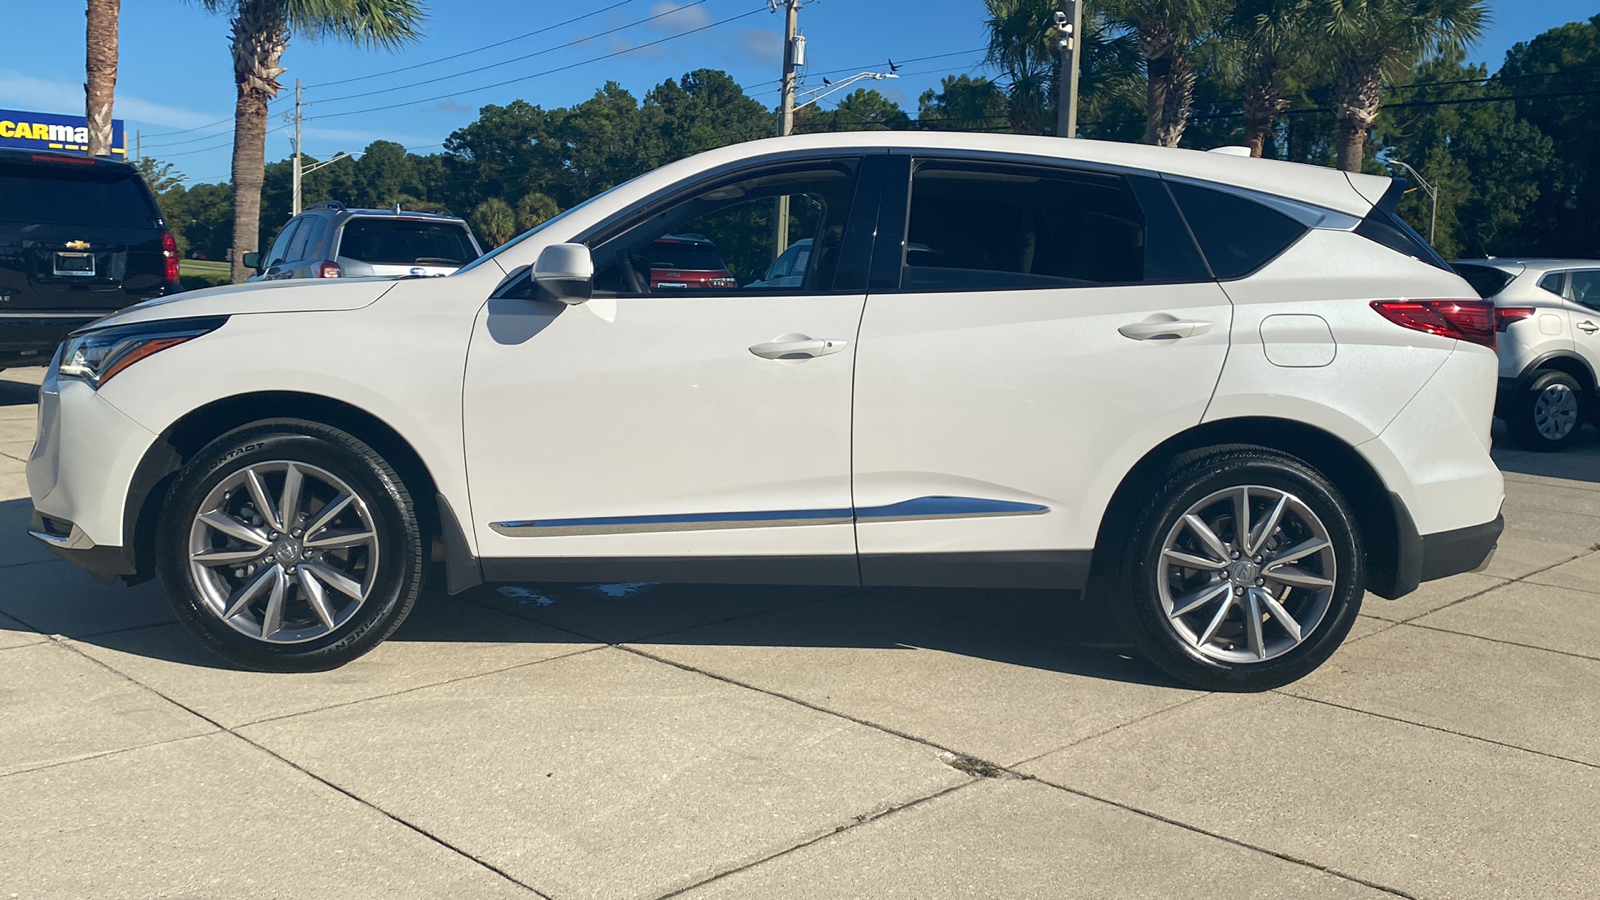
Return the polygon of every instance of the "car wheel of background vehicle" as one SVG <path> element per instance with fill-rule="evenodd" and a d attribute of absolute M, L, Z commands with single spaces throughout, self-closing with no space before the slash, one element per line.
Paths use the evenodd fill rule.
<path fill-rule="evenodd" d="M 1354 517 L 1341 495 L 1321 474 L 1302 461 L 1265 448 L 1241 446 L 1189 453 L 1175 460 L 1133 524 L 1118 573 L 1117 612 L 1131 640 L 1152 662 L 1181 681 L 1208 690 L 1257 691 L 1274 688 L 1298 679 L 1324 662 L 1344 639 L 1356 619 L 1364 589 L 1364 575 Z"/>
<path fill-rule="evenodd" d="M 163 512 L 157 560 L 162 580 L 179 620 L 214 652 L 245 668 L 270 671 L 317 671 L 337 667 L 370 650 L 396 629 L 412 608 L 424 579 L 421 532 L 411 496 L 393 468 L 371 447 L 341 430 L 312 422 L 286 419 L 260 422 L 234 431 L 209 444 L 184 467 Z"/>
<path fill-rule="evenodd" d="M 1571 375 L 1560 371 L 1547 371 L 1537 376 L 1523 393 L 1515 399 L 1508 422 L 1509 431 L 1515 443 L 1524 449 L 1536 451 L 1560 451 L 1570 444 L 1581 428 L 1585 400 L 1581 386 Z"/>

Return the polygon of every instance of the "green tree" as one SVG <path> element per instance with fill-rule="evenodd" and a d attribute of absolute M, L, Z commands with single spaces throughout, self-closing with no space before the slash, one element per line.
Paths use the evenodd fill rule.
<path fill-rule="evenodd" d="M 1053 0 L 984 0 L 988 38 L 987 62 L 1000 70 L 1003 76 L 1011 129 L 1020 134 L 1048 134 L 1054 131 L 1054 99 L 1059 73 L 1054 16 L 1060 6 Z"/>
<path fill-rule="evenodd" d="M 1419 85 L 1430 85 L 1405 93 L 1412 105 L 1386 107 L 1372 130 L 1380 149 L 1379 158 L 1404 160 L 1439 187 L 1438 218 L 1434 223 L 1432 203 L 1424 190 L 1412 190 L 1403 199 L 1398 211 L 1424 234 L 1435 231 L 1434 245 L 1447 256 L 1478 256 L 1522 253 L 1517 232 L 1532 203 L 1541 195 L 1540 181 L 1555 163 L 1552 143 L 1535 125 L 1519 117 L 1512 102 L 1471 102 L 1506 96 L 1507 86 L 1487 78 L 1486 67 L 1463 65 L 1460 51 L 1448 57 L 1425 59 L 1412 78 Z"/>
<path fill-rule="evenodd" d="M 1484 0 L 1317 0 L 1316 16 L 1327 33 L 1329 50 L 1337 60 L 1333 80 L 1333 98 L 1339 130 L 1337 165 L 1348 171 L 1361 171 L 1367 137 L 1384 101 L 1385 85 L 1404 81 L 1423 57 L 1465 49 L 1475 43 L 1487 18 Z"/>
<path fill-rule="evenodd" d="M 917 120 L 919 126 L 933 130 L 956 131 L 1009 131 L 1009 113 L 1006 95 L 998 84 L 984 77 L 973 77 L 963 74 L 958 76 L 946 76 L 941 81 L 939 90 L 928 89 L 920 98 Z"/>
<path fill-rule="evenodd" d="M 547 195 L 539 192 L 532 192 L 520 198 L 515 208 L 515 232 L 520 233 L 529 230 L 545 222 L 559 214 L 561 210 L 554 200 Z"/>
<path fill-rule="evenodd" d="M 1278 115 L 1289 103 L 1292 79 L 1297 72 L 1308 73 L 1316 67 L 1327 46 L 1312 17 L 1312 0 L 1240 0 L 1226 18 L 1222 52 L 1226 65 L 1237 72 L 1242 101 L 1244 143 L 1251 148 L 1252 156 L 1260 157 Z"/>
<path fill-rule="evenodd" d="M 279 65 L 292 33 L 314 40 L 330 38 L 361 46 L 393 49 L 417 39 L 425 16 L 419 0 L 194 0 L 209 12 L 231 16 L 231 41 L 236 95 L 232 174 L 235 191 L 233 281 L 241 281 L 249 274 L 242 262 L 243 253 L 258 250 L 268 104 L 281 91 L 280 77 L 286 70 Z"/>
<path fill-rule="evenodd" d="M 1547 255 L 1595 257 L 1600 254 L 1600 95 L 1576 93 L 1593 87 L 1600 64 L 1600 14 L 1584 22 L 1574 22 L 1550 30 L 1510 49 L 1499 75 L 1509 92 L 1526 97 L 1516 101 L 1517 114 L 1553 140 L 1553 160 L 1539 180 L 1540 194 L 1517 233 L 1527 253 L 1534 248 Z"/>
<path fill-rule="evenodd" d="M 1226 0 L 1107 0 L 1103 10 L 1111 21 L 1128 29 L 1137 36 L 1139 51 L 1145 65 L 1147 91 L 1144 142 L 1169 147 L 1178 147 L 1186 128 L 1193 103 L 1199 60 L 1206 44 L 1214 40 L 1231 3 Z"/>
<path fill-rule="evenodd" d="M 858 88 L 841 99 L 834 108 L 810 113 L 796 129 L 797 132 L 819 132 L 904 130 L 911 127 L 911 120 L 908 114 L 895 103 L 877 90 Z"/>
<path fill-rule="evenodd" d="M 516 217 L 512 208 L 503 200 L 497 197 L 493 197 L 477 205 L 471 212 L 470 221 L 479 236 L 492 248 L 504 243 L 515 235 L 517 226 Z"/>

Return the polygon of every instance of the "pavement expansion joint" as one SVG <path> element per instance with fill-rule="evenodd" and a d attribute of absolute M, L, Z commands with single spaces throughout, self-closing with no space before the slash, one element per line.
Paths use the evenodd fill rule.
<path fill-rule="evenodd" d="M 1468 740 L 1500 747 L 1558 761 L 1574 764 L 1592 769 L 1600 769 L 1600 764 L 1572 758 L 1524 746 L 1475 735 L 1435 725 L 1428 724 L 1342 704 L 1319 698 L 1289 692 L 1278 688 L 1272 693 L 1298 700 L 1322 705 L 1354 713 L 1450 735 Z"/>
<path fill-rule="evenodd" d="M 866 824 L 875 822 L 941 798 L 977 783 L 979 779 L 974 779 L 948 787 L 918 798 L 871 812 L 852 816 L 850 823 L 843 823 L 807 838 L 791 846 L 748 862 L 737 865 L 701 880 L 658 896 L 654 900 L 667 900 L 697 889 L 726 877 L 757 867 Z"/>
<path fill-rule="evenodd" d="M 1362 885 L 1397 897 L 1419 900 L 1416 896 L 1398 888 L 1378 883 L 1328 866 L 1298 858 L 1166 816 L 1155 812 L 1036 776 L 1028 776 L 1040 784 L 1089 800 L 1107 805 L 1194 833 L 1208 837 Z"/>

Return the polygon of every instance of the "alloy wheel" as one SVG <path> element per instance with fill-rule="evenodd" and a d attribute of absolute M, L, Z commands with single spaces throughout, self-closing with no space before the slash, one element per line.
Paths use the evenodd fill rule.
<path fill-rule="evenodd" d="M 1191 505 L 1169 531 L 1162 546 L 1158 584 L 1160 602 L 1171 627 L 1193 652 L 1223 663 L 1258 663 L 1279 657 L 1304 643 L 1326 617 L 1335 589 L 1337 562 L 1328 530 L 1316 513 L 1298 496 L 1276 488 L 1250 484 L 1216 492 Z"/>
<path fill-rule="evenodd" d="M 272 644 L 302 643 L 328 635 L 349 621 L 370 597 L 378 569 L 379 540 L 369 506 L 346 481 L 323 469 L 300 462 L 280 460 L 253 464 L 229 475 L 209 492 L 192 521 L 188 551 L 190 574 L 208 610 L 239 633 Z"/>

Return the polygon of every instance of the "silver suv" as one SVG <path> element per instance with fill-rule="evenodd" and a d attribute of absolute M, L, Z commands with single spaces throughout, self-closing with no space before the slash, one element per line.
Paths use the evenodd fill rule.
<path fill-rule="evenodd" d="M 466 222 L 443 209 L 427 211 L 402 211 L 398 205 L 389 210 L 350 209 L 335 200 L 314 204 L 284 225 L 267 254 L 246 253 L 242 262 L 256 271 L 247 281 L 370 276 L 447 275 L 483 254 Z"/>
<path fill-rule="evenodd" d="M 1524 449 L 1550 451 L 1564 449 L 1576 437 L 1584 421 L 1595 421 L 1600 414 L 1596 393 L 1596 372 L 1600 370 L 1600 260 L 1564 259 L 1495 259 L 1453 261 L 1452 266 L 1486 299 L 1494 303 L 1499 357 L 1499 386 L 1495 414 L 1506 421 L 1511 438 Z"/>

